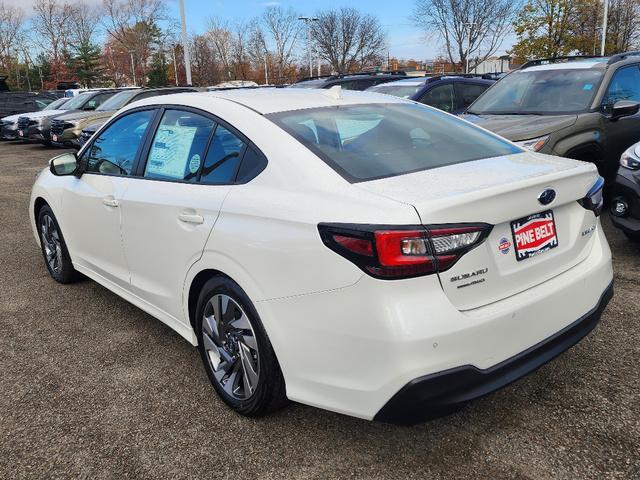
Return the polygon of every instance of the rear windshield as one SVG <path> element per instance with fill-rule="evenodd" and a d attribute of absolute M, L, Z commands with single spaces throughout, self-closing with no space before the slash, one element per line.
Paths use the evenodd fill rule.
<path fill-rule="evenodd" d="M 457 118 L 421 105 L 409 103 L 373 104 L 329 107 L 282 112 L 267 115 L 270 119 L 315 153 L 350 182 L 358 182 L 399 175 L 474 160 L 518 153 L 521 149 Z"/>
<path fill-rule="evenodd" d="M 393 82 L 374 86 L 366 90 L 367 91 L 395 96 L 403 98 L 409 98 L 416 94 L 425 84 L 424 82 L 419 84 L 409 84 L 402 82 Z"/>

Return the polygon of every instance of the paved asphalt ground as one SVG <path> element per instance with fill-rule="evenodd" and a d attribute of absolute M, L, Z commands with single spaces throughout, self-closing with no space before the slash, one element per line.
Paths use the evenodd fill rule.
<path fill-rule="evenodd" d="M 66 287 L 50 280 L 27 220 L 28 195 L 35 175 L 57 151 L 39 146 L 1 143 L 0 150 L 0 479 L 21 478 L 256 478 L 464 479 L 569 479 L 640 478 L 640 248 L 627 241 L 605 218 L 605 227 L 614 253 L 616 292 L 598 328 L 577 346 L 518 383 L 476 402 L 452 416 L 409 428 L 368 422 L 296 404 L 271 417 L 257 420 L 242 418 L 227 410 L 213 393 L 196 350 L 167 327 L 90 280 Z"/>

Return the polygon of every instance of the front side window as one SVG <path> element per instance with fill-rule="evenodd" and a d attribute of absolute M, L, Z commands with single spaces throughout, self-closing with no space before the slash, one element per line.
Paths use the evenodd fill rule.
<path fill-rule="evenodd" d="M 521 149 L 474 126 L 455 118 L 414 103 L 354 105 L 308 109 L 269 114 L 269 118 L 316 154 L 350 182 L 366 181 L 480 159 L 520 153 Z M 313 132 L 323 132 L 316 136 Z"/>
<path fill-rule="evenodd" d="M 602 105 L 612 105 L 621 100 L 628 100 L 640 102 L 640 70 L 637 65 L 619 69 L 614 75 L 610 83 Z"/>
<path fill-rule="evenodd" d="M 201 183 L 214 184 L 224 184 L 233 182 L 246 144 L 239 137 L 220 124 L 216 129 L 213 139 L 205 160 L 200 179 Z"/>
<path fill-rule="evenodd" d="M 166 110 L 154 136 L 144 172 L 144 177 L 162 180 L 173 180 L 193 182 L 197 181 L 208 141 L 215 123 L 209 118 L 189 111 L 173 110 Z"/>
<path fill-rule="evenodd" d="M 131 175 L 137 153 L 149 124 L 156 110 L 146 110 L 128 114 L 118 119 L 97 137 L 85 154 L 87 158 L 85 170 L 88 173 L 97 173 L 115 175 Z"/>
<path fill-rule="evenodd" d="M 455 107 L 455 99 L 453 86 L 450 82 L 449 84 L 439 85 L 429 90 L 421 97 L 419 101 L 424 104 L 437 108 L 446 112 L 452 112 Z"/>

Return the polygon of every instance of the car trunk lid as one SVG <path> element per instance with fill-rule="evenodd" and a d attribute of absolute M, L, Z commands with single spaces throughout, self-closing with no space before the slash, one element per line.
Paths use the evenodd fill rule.
<path fill-rule="evenodd" d="M 412 205 L 425 225 L 472 223 L 485 222 L 494 226 L 487 238 L 475 248 L 465 254 L 449 269 L 439 274 L 443 290 L 454 305 L 461 310 L 473 309 L 516 294 L 563 272 L 580 262 L 588 255 L 596 223 L 595 215 L 578 203 L 597 179 L 597 170 L 592 164 L 538 154 L 524 153 L 474 161 L 358 184 L 360 188 Z M 555 198 L 546 206 L 537 199 L 547 189 L 555 191 Z M 520 260 L 516 256 L 516 246 L 521 251 Z M 536 254 L 536 250 L 542 247 L 546 250 Z M 539 218 L 527 218 L 536 214 L 541 214 Z M 512 222 L 520 221 L 512 228 Z"/>

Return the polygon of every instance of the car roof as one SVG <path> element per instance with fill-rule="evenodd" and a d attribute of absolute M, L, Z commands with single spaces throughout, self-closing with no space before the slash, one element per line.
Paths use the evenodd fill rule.
<path fill-rule="evenodd" d="M 435 84 L 443 80 L 459 82 L 486 84 L 492 84 L 496 82 L 494 80 L 486 79 L 479 77 L 473 77 L 453 74 L 451 75 L 446 75 L 434 77 L 418 77 L 408 78 L 382 84 L 376 85 L 370 88 L 373 90 L 377 87 L 394 86 L 392 85 L 403 86 L 418 86 L 429 83 Z"/>
<path fill-rule="evenodd" d="M 225 91 L 180 93 L 157 97 L 153 97 L 133 103 L 133 106 L 162 104 L 185 104 L 190 105 L 196 103 L 206 110 L 208 100 L 222 99 L 242 105 L 260 114 L 265 114 L 310 108 L 318 108 L 335 106 L 377 103 L 412 103 L 401 98 L 367 92 L 344 90 L 340 89 L 340 93 L 336 94 L 337 86 L 330 89 L 290 89 L 274 88 L 252 89 L 241 89 Z M 214 109 L 214 104 L 212 100 L 210 108 Z"/>
<path fill-rule="evenodd" d="M 604 69 L 607 67 L 608 57 L 598 57 L 594 58 L 577 59 L 571 61 L 567 61 L 556 63 L 548 63 L 526 67 L 522 70 L 531 71 L 563 70 L 574 69 L 586 69 L 597 68 Z"/>

